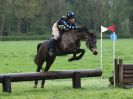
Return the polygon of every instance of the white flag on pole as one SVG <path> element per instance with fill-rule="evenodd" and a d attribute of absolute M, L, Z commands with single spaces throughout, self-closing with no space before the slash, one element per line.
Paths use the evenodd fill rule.
<path fill-rule="evenodd" d="M 101 25 L 101 37 L 100 50 L 100 59 L 101 69 L 102 71 L 103 67 L 102 64 L 103 66 L 102 61 L 102 55 L 103 57 L 102 52 L 103 54 L 102 47 L 102 38 L 103 32 L 107 31 L 109 29 Z"/>
<path fill-rule="evenodd" d="M 108 30 L 107 28 L 101 25 L 101 32 L 104 32 Z"/>

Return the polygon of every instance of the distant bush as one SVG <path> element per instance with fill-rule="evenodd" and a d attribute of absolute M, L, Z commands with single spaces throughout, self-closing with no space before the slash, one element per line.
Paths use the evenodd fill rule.
<path fill-rule="evenodd" d="M 0 41 L 13 41 L 26 40 L 45 40 L 51 37 L 49 36 L 51 35 L 36 35 L 30 36 L 32 35 L 28 36 L 0 36 Z"/>

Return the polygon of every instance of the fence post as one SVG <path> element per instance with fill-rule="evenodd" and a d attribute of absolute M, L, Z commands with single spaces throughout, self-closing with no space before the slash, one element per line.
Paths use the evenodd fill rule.
<path fill-rule="evenodd" d="M 119 59 L 119 83 L 121 87 L 123 84 L 123 60 L 121 59 Z"/>
<path fill-rule="evenodd" d="M 74 71 L 72 80 L 73 84 L 73 88 L 81 88 L 81 83 L 80 72 L 75 72 Z"/>
<path fill-rule="evenodd" d="M 11 77 L 9 76 L 5 76 L 4 75 L 2 84 L 3 88 L 3 92 L 6 92 L 11 93 Z"/>
<path fill-rule="evenodd" d="M 115 67 L 115 71 L 114 69 L 115 75 L 115 85 L 118 86 L 119 84 L 119 68 L 118 59 L 115 59 L 115 64 L 114 62 Z"/>

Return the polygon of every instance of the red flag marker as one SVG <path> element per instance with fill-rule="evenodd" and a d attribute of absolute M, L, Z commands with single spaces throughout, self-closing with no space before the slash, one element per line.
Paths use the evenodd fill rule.
<path fill-rule="evenodd" d="M 116 25 L 114 23 L 114 25 L 107 27 L 107 29 L 113 32 L 117 31 L 116 30 Z"/>

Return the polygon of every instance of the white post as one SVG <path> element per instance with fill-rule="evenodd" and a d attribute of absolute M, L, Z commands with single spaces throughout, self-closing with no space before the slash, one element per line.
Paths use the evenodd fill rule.
<path fill-rule="evenodd" d="M 101 45 L 100 50 L 100 66 L 102 71 L 102 31 L 101 33 L 101 38 L 100 47 Z"/>
<path fill-rule="evenodd" d="M 105 27 L 101 25 L 101 36 L 100 49 L 100 67 L 102 71 L 103 69 L 103 64 L 102 60 L 103 62 L 103 56 L 102 58 L 103 54 L 103 48 L 101 47 L 103 47 L 102 43 L 103 37 L 103 32 L 107 31 L 108 29 Z M 102 77 L 101 76 L 101 78 L 102 78 Z"/>
<path fill-rule="evenodd" d="M 115 86 L 115 81 L 116 83 L 115 78 L 116 78 L 115 75 L 115 67 L 114 63 L 115 55 L 115 40 L 113 40 L 113 64 L 114 76 L 114 88 Z M 115 33 L 114 31 L 113 33 Z"/>

